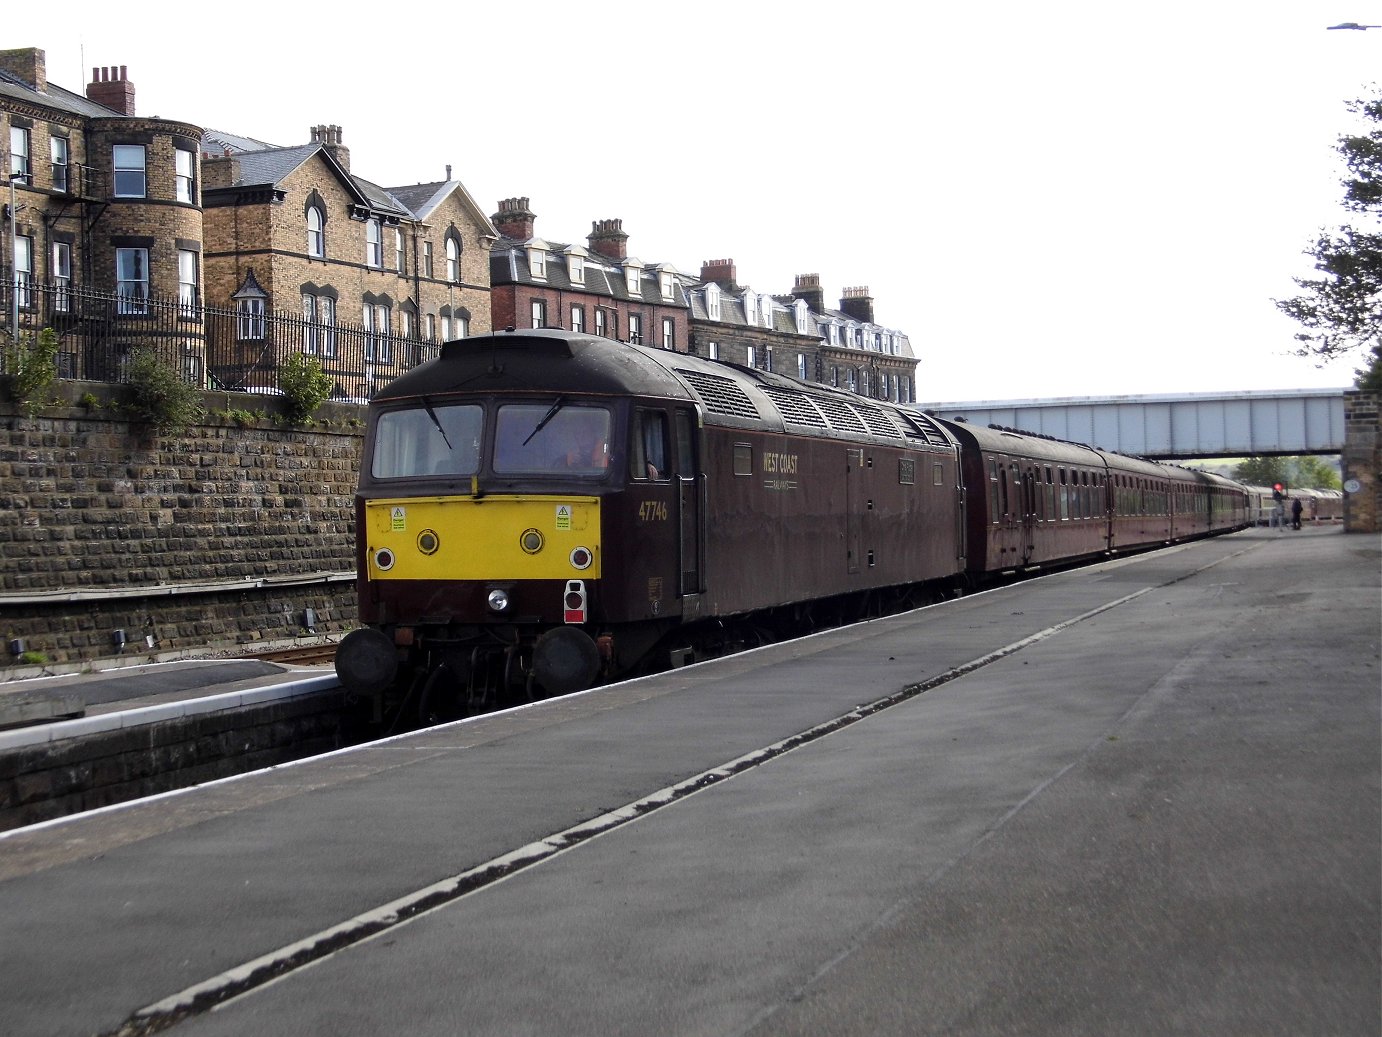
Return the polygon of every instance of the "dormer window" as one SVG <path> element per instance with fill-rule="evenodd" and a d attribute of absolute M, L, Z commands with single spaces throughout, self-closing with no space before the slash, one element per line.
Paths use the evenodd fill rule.
<path fill-rule="evenodd" d="M 642 266 L 634 259 L 625 265 L 626 288 L 629 295 L 635 297 L 641 297 L 641 284 Z"/>
<path fill-rule="evenodd" d="M 795 326 L 798 334 L 809 334 L 809 309 L 805 300 L 797 299 L 793 306 Z"/>
<path fill-rule="evenodd" d="M 756 325 L 757 321 L 758 299 L 754 292 L 746 290 L 743 297 L 744 313 L 746 323 L 750 326 Z"/>
<path fill-rule="evenodd" d="M 671 302 L 674 298 L 673 293 L 673 283 L 672 272 L 668 270 L 659 270 L 659 284 L 660 294 L 663 301 Z"/>
<path fill-rule="evenodd" d="M 713 283 L 706 286 L 706 299 L 707 315 L 710 320 L 719 321 L 721 317 L 721 293 L 717 284 Z"/>
<path fill-rule="evenodd" d="M 773 324 L 772 317 L 772 301 L 770 296 L 763 295 L 758 297 L 759 313 L 759 319 L 758 323 L 763 327 L 768 328 L 772 328 Z"/>
<path fill-rule="evenodd" d="M 575 254 L 568 256 L 568 270 L 570 282 L 574 285 L 582 285 L 585 283 L 584 266 L 584 258 Z"/>
<path fill-rule="evenodd" d="M 527 251 L 530 276 L 535 279 L 546 279 L 546 251 L 539 247 L 529 247 Z"/>

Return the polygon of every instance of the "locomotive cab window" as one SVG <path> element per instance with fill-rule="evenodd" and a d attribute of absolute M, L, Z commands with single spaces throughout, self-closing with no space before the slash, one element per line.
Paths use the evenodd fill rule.
<path fill-rule="evenodd" d="M 638 480 L 653 480 L 664 481 L 670 478 L 670 460 L 668 448 L 667 419 L 666 414 L 660 411 L 638 409 L 634 412 L 629 459 L 629 473 L 631 478 Z"/>
<path fill-rule="evenodd" d="M 382 479 L 426 477 L 437 474 L 450 475 L 473 475 L 479 470 L 481 436 L 483 427 L 483 410 L 478 405 L 424 406 L 383 412 L 378 419 L 370 462 L 370 471 L 373 477 Z"/>
<path fill-rule="evenodd" d="M 509 404 L 500 407 L 497 413 L 493 465 L 496 474 L 603 476 L 608 469 L 610 458 L 610 412 L 602 407 L 568 404 L 560 398 L 550 404 Z"/>

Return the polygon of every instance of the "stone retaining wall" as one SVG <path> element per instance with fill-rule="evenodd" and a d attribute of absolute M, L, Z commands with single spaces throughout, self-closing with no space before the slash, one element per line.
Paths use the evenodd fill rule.
<path fill-rule="evenodd" d="M 347 731 L 344 692 L 337 690 L 238 710 L 192 716 L 80 738 L 72 738 L 0 753 L 0 831 L 330 751 L 358 738 L 358 732 Z"/>
<path fill-rule="evenodd" d="M 125 389 L 117 385 L 63 381 L 56 388 L 62 399 L 31 417 L 15 401 L 0 401 L 0 636 L 0 662 L 18 662 L 20 650 L 46 662 L 67 663 L 138 651 L 194 650 L 349 630 L 355 624 L 353 501 L 365 412 L 360 405 L 324 404 L 309 427 L 287 427 L 280 398 L 211 392 L 202 394 L 206 419 L 179 436 L 153 436 L 124 418 L 120 404 Z M 305 621 L 310 607 L 317 623 L 310 631 Z"/>

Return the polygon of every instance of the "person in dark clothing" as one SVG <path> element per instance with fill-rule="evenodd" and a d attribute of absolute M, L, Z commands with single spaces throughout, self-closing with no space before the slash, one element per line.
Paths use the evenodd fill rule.
<path fill-rule="evenodd" d="M 1298 498 L 1293 498 L 1291 506 L 1292 528 L 1296 530 L 1301 529 L 1301 518 L 1303 507 L 1301 500 Z"/>

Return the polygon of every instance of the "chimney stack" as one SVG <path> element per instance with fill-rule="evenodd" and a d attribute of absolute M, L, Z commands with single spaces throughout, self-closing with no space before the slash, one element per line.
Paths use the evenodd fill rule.
<path fill-rule="evenodd" d="M 612 260 L 621 261 L 627 258 L 627 245 L 628 235 L 622 231 L 622 219 L 611 219 L 607 220 L 592 221 L 592 230 L 588 238 L 589 250 Z"/>
<path fill-rule="evenodd" d="M 823 313 L 825 309 L 824 294 L 820 282 L 819 273 L 796 275 L 792 294 L 795 298 L 804 300 L 812 311 L 818 313 Z"/>
<path fill-rule="evenodd" d="M 840 309 L 850 317 L 862 323 L 874 323 L 873 301 L 867 286 L 844 288 L 840 305 Z"/>
<path fill-rule="evenodd" d="M 127 79 L 127 66 L 92 68 L 92 81 L 86 88 L 87 98 L 125 116 L 135 116 L 135 86 Z"/>
<path fill-rule="evenodd" d="M 529 208 L 529 197 L 516 197 L 499 201 L 499 211 L 491 217 L 493 223 L 503 237 L 525 241 L 534 237 L 535 215 Z"/>
<path fill-rule="evenodd" d="M 732 290 L 737 288 L 736 271 L 734 261 L 730 258 L 710 261 L 703 261 L 701 268 L 701 281 L 706 282 L 715 282 L 723 288 Z"/>
<path fill-rule="evenodd" d="M 34 87 L 37 91 L 46 93 L 47 88 L 45 51 L 36 47 L 0 51 L 0 68 Z"/>
<path fill-rule="evenodd" d="M 346 172 L 350 173 L 350 153 L 348 148 L 344 146 L 342 128 L 338 125 L 330 125 L 320 124 L 311 128 L 311 143 L 321 144 L 324 148 Z"/>

